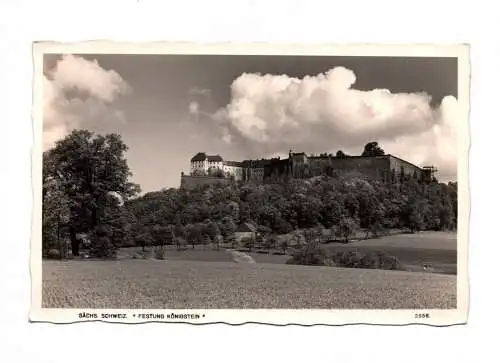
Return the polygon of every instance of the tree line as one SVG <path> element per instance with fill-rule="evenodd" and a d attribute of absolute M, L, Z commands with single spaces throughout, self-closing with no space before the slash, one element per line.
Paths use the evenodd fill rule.
<path fill-rule="evenodd" d="M 243 241 L 244 246 L 251 248 L 256 243 L 269 248 L 277 244 L 276 236 L 294 231 L 322 228 L 331 230 L 333 235 L 347 241 L 354 232 L 362 230 L 368 235 L 376 236 L 388 229 L 401 228 L 413 232 L 423 230 L 447 230 L 457 228 L 457 183 L 420 183 L 411 179 L 399 184 L 391 185 L 365 179 L 360 175 L 346 174 L 333 177 L 323 176 L 305 180 L 289 179 L 272 179 L 263 184 L 250 182 L 200 186 L 193 189 L 171 188 L 139 195 L 140 187 L 129 181 L 131 175 L 125 157 L 127 147 L 118 135 L 97 135 L 85 130 L 76 130 L 43 155 L 43 253 L 56 250 L 60 256 L 68 256 L 68 240 L 72 255 L 79 255 L 82 243 L 87 244 L 89 253 L 101 257 L 111 257 L 122 246 L 162 246 L 166 244 L 189 246 L 214 244 L 217 248 L 223 243 L 235 244 L 235 231 L 240 224 L 247 223 L 258 228 L 260 241 Z M 372 144 L 367 153 L 374 155 L 381 153 L 377 144 Z"/>

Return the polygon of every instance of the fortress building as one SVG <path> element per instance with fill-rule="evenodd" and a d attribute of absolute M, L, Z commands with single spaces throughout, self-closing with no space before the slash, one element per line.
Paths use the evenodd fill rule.
<path fill-rule="evenodd" d="M 191 160 L 190 176 L 182 175 L 181 186 L 205 184 L 210 183 L 236 181 L 248 181 L 263 182 L 267 179 L 285 176 L 298 179 L 305 179 L 321 175 L 334 176 L 340 173 L 351 172 L 358 173 L 371 180 L 376 180 L 388 183 L 397 183 L 412 178 L 420 182 L 429 182 L 434 179 L 435 168 L 429 166 L 419 167 L 407 161 L 392 155 L 368 156 L 338 156 L 323 154 L 319 156 L 307 156 L 304 152 L 294 153 L 291 149 L 287 159 L 278 158 L 236 161 L 226 161 L 219 155 L 208 155 L 203 152 L 197 153 Z"/>
<path fill-rule="evenodd" d="M 209 176 L 216 177 L 233 178 L 236 180 L 242 180 L 242 163 L 234 161 L 224 161 L 220 155 L 208 155 L 203 152 L 198 152 L 191 160 L 191 176 Z"/>

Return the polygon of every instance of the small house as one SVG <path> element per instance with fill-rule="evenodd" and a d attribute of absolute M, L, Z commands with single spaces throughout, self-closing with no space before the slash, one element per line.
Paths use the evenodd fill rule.
<path fill-rule="evenodd" d="M 257 228 L 254 224 L 247 222 L 246 222 L 239 225 L 235 232 L 235 237 L 237 242 L 239 242 L 244 238 L 256 238 L 256 237 L 258 233 Z"/>

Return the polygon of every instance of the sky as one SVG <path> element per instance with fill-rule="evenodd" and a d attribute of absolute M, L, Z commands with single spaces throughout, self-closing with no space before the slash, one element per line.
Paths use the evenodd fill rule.
<path fill-rule="evenodd" d="M 433 165 L 438 168 L 438 178 L 443 181 L 456 180 L 457 166 L 456 136 L 458 71 L 456 58 L 300 56 L 194 55 L 170 55 L 69 54 L 65 55 L 44 55 L 44 150 L 76 128 L 84 128 L 100 134 L 119 133 L 129 148 L 126 155 L 135 182 L 146 192 L 179 186 L 181 171 L 189 172 L 189 159 L 199 151 L 221 155 L 226 161 L 287 155 L 289 150 L 316 154 L 341 150 L 352 155 L 360 155 L 366 143 L 377 140 L 386 153 L 400 157 L 420 166 Z"/>

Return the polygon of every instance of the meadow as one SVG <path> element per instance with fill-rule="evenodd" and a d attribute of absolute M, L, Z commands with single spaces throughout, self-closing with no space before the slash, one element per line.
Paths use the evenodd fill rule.
<path fill-rule="evenodd" d="M 258 263 L 246 264 L 226 262 L 188 261 L 171 260 L 161 261 L 136 260 L 97 261 L 43 261 L 43 308 L 159 308 L 202 308 L 206 309 L 237 308 L 273 308 L 370 309 L 448 309 L 456 307 L 456 277 L 448 275 L 395 271 L 371 270 Z"/>
<path fill-rule="evenodd" d="M 423 264 L 430 264 L 431 268 L 427 272 L 432 272 L 446 274 L 457 274 L 457 237 L 456 233 L 450 232 L 423 232 L 414 234 L 398 234 L 368 239 L 360 238 L 347 244 L 341 243 L 327 243 L 320 246 L 331 255 L 338 251 L 357 251 L 364 254 L 373 251 L 383 251 L 388 255 L 397 257 L 407 271 L 424 272 Z M 279 249 L 272 249 L 269 255 L 267 250 L 261 249 L 249 252 L 244 249 L 239 250 L 244 251 L 249 255 L 258 263 L 271 263 L 284 264 L 290 258 L 290 254 L 293 250 L 289 250 L 287 255 L 280 255 L 283 251 Z"/>
<path fill-rule="evenodd" d="M 428 263 L 431 267 L 429 272 L 448 274 L 457 274 L 457 237 L 456 233 L 450 232 L 423 232 L 414 234 L 401 234 L 372 239 L 354 241 L 346 245 L 333 243 L 323 246 L 329 253 L 333 253 L 337 251 L 356 250 L 362 253 L 366 253 L 372 251 L 383 251 L 389 255 L 397 257 L 404 266 L 405 270 L 410 271 L 424 271 L 423 265 Z"/>
<path fill-rule="evenodd" d="M 166 260 L 155 260 L 152 253 L 144 260 L 131 257 L 142 253 L 142 247 L 122 248 L 116 261 L 97 261 L 73 260 L 65 261 L 43 260 L 43 307 L 81 308 L 326 308 L 349 309 L 383 309 L 454 308 L 456 304 L 456 234 L 440 232 L 427 232 L 413 235 L 404 234 L 351 242 L 347 245 L 334 243 L 326 244 L 322 246 L 331 253 L 340 249 L 351 249 L 360 251 L 381 250 L 398 257 L 404 264 L 406 271 L 392 271 L 310 266 L 285 265 L 290 255 L 276 255 L 274 250 L 269 254 L 264 250 L 242 253 L 221 247 L 218 251 L 212 246 L 187 246 L 179 250 L 174 246 L 166 246 Z M 423 272 L 422 263 L 432 263 L 432 273 Z M 238 255 L 250 255 L 251 261 L 238 259 Z"/>

